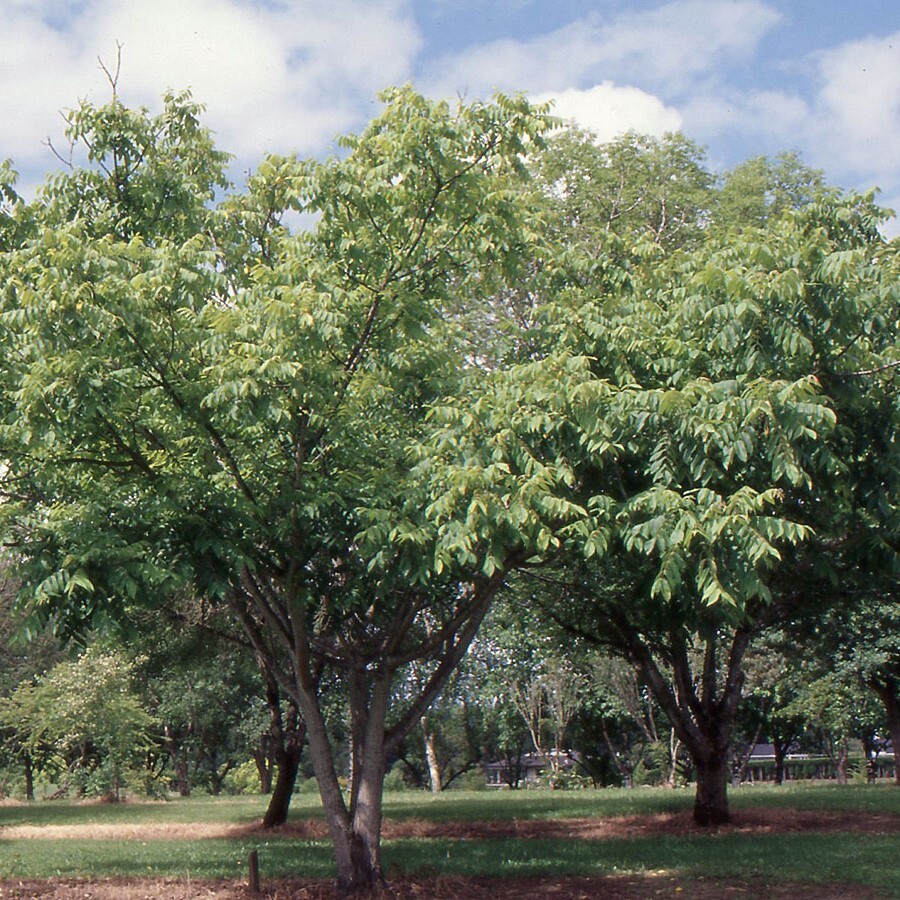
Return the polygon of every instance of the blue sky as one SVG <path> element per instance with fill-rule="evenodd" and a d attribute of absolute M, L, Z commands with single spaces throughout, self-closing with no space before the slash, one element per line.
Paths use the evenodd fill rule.
<path fill-rule="evenodd" d="M 207 123 L 216 131 L 220 147 L 236 155 L 235 174 L 253 168 L 266 151 L 326 154 L 335 135 L 360 128 L 377 109 L 376 93 L 385 86 L 409 81 L 435 97 L 487 97 L 495 90 L 523 90 L 540 99 L 555 99 L 557 111 L 609 139 L 630 128 L 655 133 L 678 129 L 707 148 L 710 164 L 717 170 L 758 154 L 794 150 L 848 189 L 881 186 L 883 203 L 900 209 L 900 2 L 893 0 L 409 0 L 0 0 L 0 32 L 5 36 L 0 62 L 0 157 L 12 157 L 26 188 L 56 166 L 44 141 L 62 136 L 59 112 L 86 96 L 101 103 L 109 95 L 97 59 L 114 63 L 117 41 L 123 45 L 122 94 L 127 101 L 154 107 L 165 89 L 189 87 L 208 108 Z"/>

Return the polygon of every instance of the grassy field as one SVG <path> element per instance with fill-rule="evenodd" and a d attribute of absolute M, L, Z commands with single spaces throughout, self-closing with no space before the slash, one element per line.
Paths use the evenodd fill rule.
<path fill-rule="evenodd" d="M 688 876 L 753 877 L 782 881 L 843 882 L 871 886 L 889 896 L 900 897 L 900 869 L 897 865 L 898 833 L 803 833 L 748 833 L 724 831 L 713 835 L 690 833 L 595 840 L 496 838 L 469 840 L 436 838 L 386 840 L 383 854 L 389 872 L 513 876 L 675 872 Z M 228 839 L 58 839 L 17 838 L 6 834 L 14 826 L 63 826 L 76 829 L 93 825 L 252 825 L 262 815 L 265 799 L 258 797 L 227 797 L 109 805 L 52 802 L 0 807 L 0 878 L 122 875 L 136 877 L 241 878 L 251 849 L 259 850 L 262 871 L 269 877 L 329 878 L 333 873 L 328 842 L 255 834 Z M 413 792 L 387 794 L 386 819 L 395 821 L 450 822 L 542 821 L 564 818 L 609 818 L 689 810 L 693 799 L 689 790 L 634 789 L 573 792 L 451 792 L 437 797 Z M 765 808 L 866 815 L 885 814 L 900 816 L 900 790 L 890 786 L 794 785 L 779 789 L 769 786 L 747 787 L 732 792 L 733 810 Z M 316 797 L 304 793 L 294 798 L 293 820 L 322 817 Z"/>

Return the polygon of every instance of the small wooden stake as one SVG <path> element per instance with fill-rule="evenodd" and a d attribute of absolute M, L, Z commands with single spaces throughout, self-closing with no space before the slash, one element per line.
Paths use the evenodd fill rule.
<path fill-rule="evenodd" d="M 251 893 L 260 893 L 260 888 L 259 865 L 258 850 L 253 850 L 249 855 L 249 889 Z"/>

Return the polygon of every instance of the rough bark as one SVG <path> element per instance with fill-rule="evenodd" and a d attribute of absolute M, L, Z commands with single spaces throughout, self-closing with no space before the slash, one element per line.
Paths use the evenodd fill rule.
<path fill-rule="evenodd" d="M 300 749 L 290 750 L 279 756 L 276 761 L 276 776 L 265 815 L 262 823 L 264 828 L 270 828 L 282 825 L 287 822 L 293 791 L 300 766 Z"/>
<path fill-rule="evenodd" d="M 697 782 L 693 815 L 695 823 L 704 827 L 714 827 L 728 823 L 730 817 L 727 794 L 729 759 L 727 748 L 715 747 L 701 760 L 695 759 Z"/>
<path fill-rule="evenodd" d="M 266 686 L 267 703 L 270 711 L 270 725 L 266 740 L 271 750 L 275 773 L 274 787 L 270 785 L 271 795 L 263 821 L 263 828 L 277 827 L 287 822 L 294 787 L 299 769 L 306 728 L 295 701 L 289 701 L 286 717 L 282 708 L 282 696 L 276 679 L 263 662 L 259 662 Z M 272 766 L 266 766 L 270 772 Z"/>

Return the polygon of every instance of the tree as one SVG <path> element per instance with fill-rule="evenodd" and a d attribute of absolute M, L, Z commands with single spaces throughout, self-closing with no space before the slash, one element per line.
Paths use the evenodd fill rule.
<path fill-rule="evenodd" d="M 772 158 L 757 156 L 741 163 L 722 176 L 713 207 L 713 221 L 718 228 L 759 228 L 792 210 L 797 210 L 824 200 L 835 200 L 841 192 L 825 183 L 824 172 L 806 166 L 796 153 L 782 152 Z"/>
<path fill-rule="evenodd" d="M 690 253 L 648 257 L 633 268 L 622 290 L 572 290 L 548 310 L 559 319 L 555 343 L 589 359 L 591 376 L 560 413 L 576 435 L 567 450 L 576 489 L 569 497 L 595 515 L 567 535 L 583 559 L 569 561 L 545 608 L 584 638 L 608 646 L 631 662 L 668 716 L 693 759 L 697 774 L 696 821 L 707 824 L 728 820 L 726 789 L 730 735 L 743 680 L 741 662 L 754 632 L 770 619 L 793 615 L 796 606 L 832 594 L 864 572 L 880 584 L 896 583 L 897 522 L 890 498 L 900 470 L 896 454 L 897 253 L 878 235 L 879 212 L 868 197 L 809 206 L 759 230 L 723 240 L 713 235 Z"/>
<path fill-rule="evenodd" d="M 570 128 L 552 139 L 537 163 L 537 171 L 556 207 L 562 242 L 569 246 L 581 245 L 588 253 L 609 246 L 609 236 L 614 235 L 622 239 L 624 252 L 635 243 L 649 242 L 669 251 L 696 245 L 703 237 L 707 211 L 713 200 L 713 176 L 705 167 L 704 151 L 681 133 L 668 133 L 661 138 L 630 132 L 611 142 L 601 145 L 591 132 Z"/>
<path fill-rule="evenodd" d="M 749 650 L 745 660 L 746 686 L 739 715 L 747 739 L 745 751 L 739 762 L 742 768 L 747 764 L 754 745 L 763 737 L 772 743 L 774 758 L 774 783 L 780 785 L 784 782 L 786 755 L 802 736 L 805 728 L 804 717 L 797 710 L 795 702 L 803 685 L 802 660 L 809 646 L 799 641 L 796 632 L 793 636 L 787 635 L 784 621 L 780 626 L 764 629 Z"/>
<path fill-rule="evenodd" d="M 98 793 L 112 800 L 119 800 L 130 771 L 152 746 L 154 719 L 143 707 L 132 683 L 133 665 L 122 656 L 91 648 L 73 661 L 60 663 L 39 679 L 22 683 L 2 704 L 0 714 L 6 727 L 14 729 L 19 742 L 35 757 L 49 746 L 65 764 L 63 790 L 75 778 L 81 790 Z"/>
<path fill-rule="evenodd" d="M 71 139 L 86 137 L 94 169 L 77 169 L 50 182 L 38 202 L 39 234 L 3 258 L 3 344 L 11 364 L 4 376 L 5 535 L 15 544 L 35 612 L 56 611 L 64 624 L 124 612 L 124 601 L 157 602 L 183 587 L 228 605 L 267 668 L 301 711 L 334 847 L 341 890 L 371 889 L 380 882 L 381 793 L 386 760 L 422 716 L 464 654 L 503 579 L 550 526 L 541 502 L 553 485 L 520 469 L 489 474 L 512 497 L 506 515 L 489 515 L 470 469 L 416 451 L 439 426 L 431 416 L 439 397 L 465 389 L 469 365 L 454 310 L 463 299 L 489 294 L 514 275 L 526 245 L 522 163 L 546 126 L 545 116 L 517 98 L 450 109 L 402 89 L 385 94 L 386 110 L 359 136 L 345 139 L 343 156 L 321 164 L 269 158 L 242 194 L 211 206 L 222 165 L 188 99 L 171 96 L 161 119 L 125 109 L 117 99 L 101 110 L 84 104 L 70 120 Z M 324 713 L 331 678 L 343 685 L 349 707 L 350 787 L 344 795 Z M 395 678 L 414 660 L 430 665 L 429 679 L 397 709 L 390 708 Z M 293 235 L 279 223 L 291 208 L 317 217 L 314 230 Z"/>
<path fill-rule="evenodd" d="M 19 587 L 4 570 L 0 570 L 0 698 L 9 697 L 22 683 L 34 680 L 64 658 L 59 644 L 51 634 L 29 632 L 23 616 L 15 607 L 15 599 Z M 45 753 L 35 756 L 33 747 L 18 739 L 14 722 L 13 727 L 4 730 L 1 741 L 4 761 L 8 761 L 16 768 L 22 767 L 24 778 L 24 792 L 27 800 L 34 800 L 34 776 L 44 762 L 40 757 L 51 751 L 45 746 L 41 748 Z M 6 793 L 4 786 L 0 791 Z"/>
<path fill-rule="evenodd" d="M 485 679 L 499 703 L 511 706 L 517 713 L 528 734 L 534 753 L 545 760 L 549 770 L 551 787 L 558 783 L 570 750 L 565 737 L 582 704 L 584 689 L 584 678 L 558 641 L 553 629 L 536 614 L 530 598 L 517 585 L 508 591 L 504 603 L 495 611 L 487 633 L 481 641 L 481 654 L 489 654 L 491 672 Z"/>
<path fill-rule="evenodd" d="M 633 668 L 618 655 L 596 651 L 589 657 L 588 670 L 589 694 L 579 722 L 581 733 L 598 735 L 623 783 L 627 788 L 647 780 L 657 780 L 670 787 L 676 787 L 681 753 L 681 743 L 665 716 Z M 590 760 L 587 745 L 581 744 L 582 755 Z"/>
<path fill-rule="evenodd" d="M 443 791 L 461 776 L 478 766 L 484 761 L 485 714 L 480 702 L 481 679 L 482 673 L 474 662 L 471 650 L 429 710 L 422 718 L 419 729 L 414 730 L 398 749 L 398 756 L 408 781 L 419 787 L 427 786 L 434 794 Z M 408 676 L 416 686 L 420 684 L 423 673 L 413 670 Z M 397 688 L 402 691 L 408 690 L 402 682 Z"/>
<path fill-rule="evenodd" d="M 826 672 L 823 676 L 840 680 L 842 693 L 850 696 L 845 715 L 850 721 L 858 721 L 866 704 L 865 699 L 858 696 L 858 688 L 873 692 L 882 706 L 884 719 L 894 752 L 895 784 L 900 785 L 900 698 L 900 601 L 894 593 L 886 594 L 872 589 L 877 586 L 868 581 L 859 585 L 848 602 L 833 606 L 812 633 L 803 636 L 807 643 L 816 643 L 825 662 L 821 667 Z"/>

